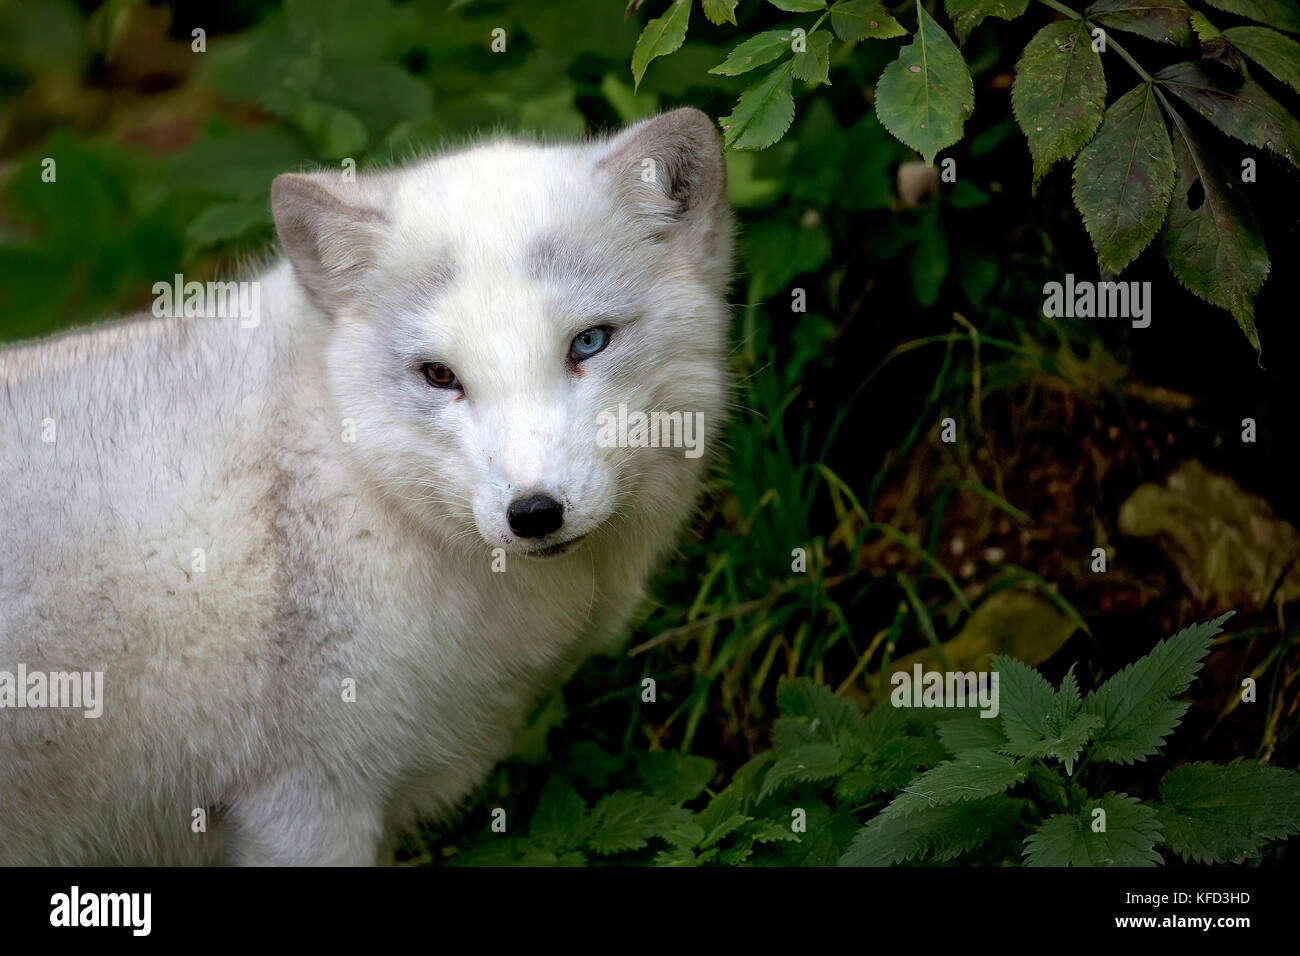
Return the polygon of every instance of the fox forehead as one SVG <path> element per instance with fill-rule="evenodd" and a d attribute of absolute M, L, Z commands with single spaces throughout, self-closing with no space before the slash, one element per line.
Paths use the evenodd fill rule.
<path fill-rule="evenodd" d="M 615 221 L 613 195 L 593 185 L 593 159 L 590 147 L 579 145 L 547 146 L 497 141 L 434 158 L 396 174 L 391 199 L 395 230 L 409 239 L 438 236 L 455 241 L 461 256 L 492 255 L 503 251 L 521 253 L 531 238 L 543 233 L 561 233 L 573 228 L 609 230 Z"/>

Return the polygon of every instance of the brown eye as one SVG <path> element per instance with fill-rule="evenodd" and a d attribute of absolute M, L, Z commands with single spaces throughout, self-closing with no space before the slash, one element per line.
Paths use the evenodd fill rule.
<path fill-rule="evenodd" d="M 422 368 L 423 374 L 430 385 L 437 388 L 460 388 L 459 382 L 454 372 L 444 364 L 436 363 L 426 363 Z"/>

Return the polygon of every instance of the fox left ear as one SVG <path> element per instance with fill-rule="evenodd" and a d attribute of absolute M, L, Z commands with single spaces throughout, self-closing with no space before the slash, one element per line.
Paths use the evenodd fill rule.
<path fill-rule="evenodd" d="M 278 235 L 301 286 L 318 309 L 330 317 L 354 301 L 373 262 L 382 232 L 387 225 L 387 217 L 378 204 L 374 189 L 367 189 L 355 181 L 346 182 L 336 173 L 311 173 L 307 174 L 281 174 L 272 183 L 271 206 Z"/>
<path fill-rule="evenodd" d="M 712 121 L 702 112 L 693 108 L 680 108 L 643 121 L 623 131 L 607 143 L 597 166 L 613 177 L 615 189 L 642 215 L 665 227 L 696 223 L 723 228 L 728 220 L 726 176 L 721 139 Z"/>

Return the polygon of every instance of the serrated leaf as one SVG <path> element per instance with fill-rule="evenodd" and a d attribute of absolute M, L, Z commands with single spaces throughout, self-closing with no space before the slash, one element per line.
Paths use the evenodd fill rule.
<path fill-rule="evenodd" d="M 945 748 L 955 755 L 968 750 L 989 750 L 996 751 L 1005 746 L 1007 742 L 1000 729 L 998 720 L 980 717 L 978 713 L 971 713 L 940 722 L 937 726 L 938 735 Z"/>
<path fill-rule="evenodd" d="M 792 83 L 791 62 L 787 61 L 774 69 L 761 80 L 744 91 L 741 95 L 734 111 L 721 119 L 725 145 L 733 149 L 764 149 L 781 139 L 789 129 L 794 117 L 794 103 L 791 93 Z"/>
<path fill-rule="evenodd" d="M 1080 713 L 1082 706 L 1082 700 L 1077 681 L 1074 675 L 1074 665 L 1072 664 L 1067 671 L 1055 696 L 1054 707 L 1054 716 L 1058 724 L 1062 725 L 1071 720 Z"/>
<path fill-rule="evenodd" d="M 1300 123 L 1256 83 L 1247 79 L 1234 89 L 1218 81 L 1206 66 L 1199 63 L 1186 62 L 1170 65 L 1154 77 L 1163 87 L 1170 90 L 1225 133 L 1250 145 L 1275 151 L 1295 165 L 1300 166 Z"/>
<path fill-rule="evenodd" d="M 1300 833 L 1300 773 L 1238 760 L 1225 766 L 1204 763 L 1187 764 L 1171 772 L 1161 786 L 1162 805 L 1158 811 L 1166 843 L 1183 858 L 1196 863 L 1227 863 L 1258 854 L 1264 842 Z"/>
<path fill-rule="evenodd" d="M 559 776 L 552 776 L 544 787 L 530 824 L 529 838 L 539 846 L 551 850 L 567 849 L 581 846 L 586 836 L 586 804 L 578 793 Z"/>
<path fill-rule="evenodd" d="M 835 796 L 838 801 L 855 805 L 870 797 L 893 791 L 906 784 L 914 778 L 918 768 L 926 766 L 930 763 L 930 746 L 927 741 L 916 737 L 900 736 L 872 749 L 869 756 L 841 775 L 835 784 Z"/>
<path fill-rule="evenodd" d="M 929 165 L 938 151 L 958 141 L 974 106 L 973 83 L 964 59 L 948 35 L 923 8 L 918 6 L 918 30 L 912 42 L 902 48 L 898 57 L 886 67 L 876 86 L 876 113 L 882 124 L 899 140 L 920 153 Z"/>
<path fill-rule="evenodd" d="M 926 808 L 974 800 L 1000 793 L 1022 780 L 1028 772 L 1028 763 L 991 751 L 971 750 L 962 753 L 952 760 L 944 762 L 916 778 L 887 808 L 888 812 L 902 814 L 912 813 Z"/>
<path fill-rule="evenodd" d="M 721 25 L 725 23 L 730 23 L 734 26 L 736 22 L 734 12 L 740 0 L 703 0 L 703 12 L 708 20 L 716 25 Z"/>
<path fill-rule="evenodd" d="M 850 847 L 839 860 L 839 866 L 888 866 L 918 858 L 926 858 L 938 862 L 951 860 L 982 845 L 997 831 L 1011 825 L 1019 816 L 1021 802 L 1000 795 L 967 803 L 939 806 L 908 815 L 880 813 L 857 833 Z"/>
<path fill-rule="evenodd" d="M 999 693 L 1003 732 L 1008 740 L 1000 750 L 1023 757 L 1052 757 L 1062 761 L 1068 774 L 1072 774 L 1074 765 L 1084 745 L 1092 738 L 1102 721 L 1097 715 L 1078 713 L 1082 706 L 1072 672 L 1068 673 L 1059 692 L 1055 691 L 1039 673 L 1021 662 L 995 654 L 990 660 L 999 677 Z"/>
<path fill-rule="evenodd" d="M 990 16 L 1010 21 L 1022 15 L 1027 8 L 1028 0 L 945 0 L 945 5 L 960 43 L 964 45 L 973 29 Z"/>
<path fill-rule="evenodd" d="M 671 804 L 685 803 L 699 796 L 716 774 L 716 764 L 708 758 L 685 755 L 675 751 L 641 751 L 636 754 L 637 770 L 644 788 L 653 796 Z"/>
<path fill-rule="evenodd" d="M 1190 18 L 1194 10 L 1179 0 L 1097 0 L 1083 13 L 1086 18 L 1108 29 L 1115 29 L 1134 33 L 1156 41 L 1180 45 L 1188 44 L 1191 40 Z"/>
<path fill-rule="evenodd" d="M 852 760 L 844 755 L 838 747 L 825 742 L 813 742 L 778 755 L 765 775 L 758 799 L 762 800 L 777 789 L 790 782 L 804 782 L 830 779 L 842 775 L 852 764 Z"/>
<path fill-rule="evenodd" d="M 807 37 L 805 51 L 794 54 L 792 70 L 795 77 L 808 82 L 822 84 L 830 84 L 829 78 L 831 33 L 823 30 L 815 32 Z"/>
<path fill-rule="evenodd" d="M 831 25 L 834 32 L 841 40 L 848 42 L 866 39 L 883 39 L 905 35 L 907 31 L 884 8 L 882 0 L 841 0 L 831 8 Z"/>
<path fill-rule="evenodd" d="M 634 89 L 638 88 L 645 71 L 654 59 L 674 52 L 682 46 L 688 29 L 691 4 L 691 0 L 671 0 L 670 6 L 661 16 L 648 22 L 637 40 L 632 56 L 631 67 L 634 78 Z"/>
<path fill-rule="evenodd" d="M 1231 616 L 1230 612 L 1215 619 L 1198 623 L 1157 644 L 1151 652 L 1113 676 L 1084 700 L 1083 712 L 1099 715 L 1104 721 L 1093 742 L 1093 753 L 1100 760 L 1129 763 L 1154 753 L 1177 725 L 1188 704 L 1172 700 L 1185 691 L 1199 670 L 1216 634 L 1222 630 L 1221 624 Z"/>
<path fill-rule="evenodd" d="M 1220 32 L 1200 11 L 1194 11 L 1190 19 L 1191 26 L 1199 41 L 1203 44 L 1221 36 Z"/>
<path fill-rule="evenodd" d="M 1103 270 L 1118 274 L 1143 251 L 1160 229 L 1173 190 L 1175 172 L 1172 149 L 1153 87 L 1145 82 L 1118 99 L 1107 110 L 1097 134 L 1078 156 L 1074 166 L 1073 194 Z"/>
<path fill-rule="evenodd" d="M 639 849 L 647 845 L 649 839 L 657 837 L 668 840 L 675 845 L 691 845 L 698 836 L 692 828 L 695 822 L 690 812 L 644 794 L 631 791 L 617 791 L 602 798 L 593 809 L 587 844 L 590 849 L 599 854 L 609 854 Z"/>
<path fill-rule="evenodd" d="M 1089 801 L 1080 815 L 1060 814 L 1051 817 L 1025 841 L 1024 854 L 1027 866 L 1122 866 L 1145 867 L 1158 865 L 1163 860 L 1153 847 L 1161 838 L 1161 827 L 1154 809 L 1125 794 L 1108 793 L 1098 800 Z M 1095 832 L 1093 811 L 1097 807 L 1105 811 L 1105 831 Z"/>
<path fill-rule="evenodd" d="M 1173 273 L 1184 286 L 1204 300 L 1230 311 L 1255 349 L 1260 347 L 1253 316 L 1253 299 L 1270 271 L 1269 257 L 1249 205 L 1235 177 L 1225 174 L 1200 148 L 1184 122 L 1176 118 L 1174 144 L 1178 178 L 1163 236 L 1163 251 Z"/>
<path fill-rule="evenodd" d="M 790 50 L 791 32 L 787 29 L 778 29 L 758 34 L 737 45 L 722 63 L 709 70 L 710 73 L 728 76 L 739 75 L 778 58 Z"/>
<path fill-rule="evenodd" d="M 1223 31 L 1222 36 L 1231 44 L 1274 76 L 1295 90 L 1300 91 L 1300 44 L 1273 30 L 1255 26 L 1237 26 Z"/>
<path fill-rule="evenodd" d="M 852 701 L 836 696 L 829 688 L 808 678 L 784 678 L 778 684 L 776 700 L 783 721 L 788 722 L 793 719 L 807 724 L 813 735 L 803 740 L 821 740 L 835 743 L 843 749 L 848 749 L 863 740 L 867 727 L 867 719 Z"/>
<path fill-rule="evenodd" d="M 768 0 L 772 5 L 786 12 L 814 12 L 824 9 L 826 5 L 826 0 Z"/>
<path fill-rule="evenodd" d="M 1288 32 L 1300 33 L 1300 9 L 1293 0 L 1205 0 L 1212 7 L 1242 16 Z"/>
<path fill-rule="evenodd" d="M 998 676 L 999 702 L 1002 730 L 1006 738 L 1006 749 L 1013 752 L 1033 746 L 1050 733 L 1049 718 L 1054 705 L 1055 693 L 1050 684 L 1034 669 L 1020 661 L 1000 655 L 991 655 L 989 664 Z"/>

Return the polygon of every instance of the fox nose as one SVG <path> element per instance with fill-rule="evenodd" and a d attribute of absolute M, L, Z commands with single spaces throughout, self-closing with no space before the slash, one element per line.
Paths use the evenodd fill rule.
<path fill-rule="evenodd" d="M 507 517 L 510 528 L 519 537 L 524 539 L 543 537 L 559 529 L 563 522 L 563 505 L 545 493 L 535 493 L 517 498 L 508 505 Z"/>

